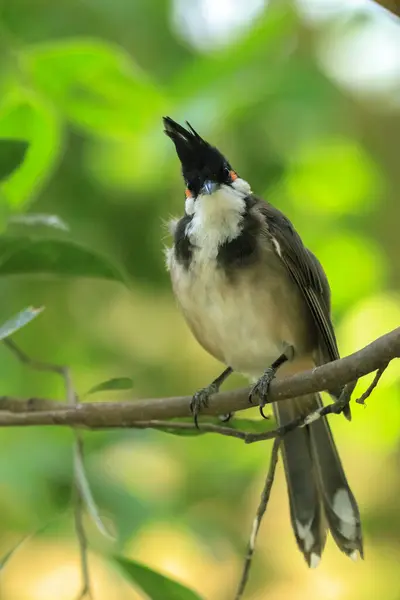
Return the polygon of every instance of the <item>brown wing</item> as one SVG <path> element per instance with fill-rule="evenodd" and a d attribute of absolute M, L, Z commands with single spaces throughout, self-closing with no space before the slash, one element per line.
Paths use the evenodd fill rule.
<path fill-rule="evenodd" d="M 303 244 L 301 239 L 288 219 L 275 207 L 260 200 L 257 204 L 257 207 L 265 218 L 275 251 L 286 267 L 301 291 L 312 315 L 317 329 L 322 362 L 329 362 L 339 358 L 339 353 L 330 314 L 330 290 L 327 278 L 319 261 Z"/>

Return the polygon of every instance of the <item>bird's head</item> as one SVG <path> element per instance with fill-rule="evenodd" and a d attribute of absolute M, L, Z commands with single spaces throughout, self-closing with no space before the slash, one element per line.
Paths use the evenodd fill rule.
<path fill-rule="evenodd" d="M 173 140 L 182 168 L 182 172 L 186 186 L 186 197 L 195 201 L 200 196 L 211 196 L 225 186 L 242 197 L 251 193 L 250 186 L 246 181 L 239 177 L 228 161 L 218 150 L 207 142 L 187 123 L 187 129 L 178 124 L 169 117 L 163 117 L 166 135 Z"/>

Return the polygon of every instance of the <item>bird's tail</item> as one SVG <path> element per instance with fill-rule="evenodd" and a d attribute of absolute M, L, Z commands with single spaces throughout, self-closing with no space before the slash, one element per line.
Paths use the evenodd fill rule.
<path fill-rule="evenodd" d="M 355 499 L 348 483 L 326 418 L 322 417 L 316 420 L 306 427 L 298 428 L 287 434 L 283 440 L 283 456 L 289 499 L 292 525 L 298 545 L 310 567 L 317 567 L 325 544 L 327 530 L 329 529 L 339 549 L 354 560 L 357 556 L 357 550 L 363 558 L 362 534 L 359 510 Z M 283 401 L 274 404 L 274 412 L 279 426 L 285 425 L 301 414 L 305 416 L 322 405 L 319 394 L 313 394 L 305 398 Z"/>

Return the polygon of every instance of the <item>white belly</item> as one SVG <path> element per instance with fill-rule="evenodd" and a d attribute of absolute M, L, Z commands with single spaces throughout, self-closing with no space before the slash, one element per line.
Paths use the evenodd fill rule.
<path fill-rule="evenodd" d="M 285 297 L 294 290 L 292 282 L 276 277 L 272 269 L 269 281 L 267 276 L 268 270 L 263 271 L 262 276 L 254 269 L 242 271 L 233 281 L 228 279 L 223 270 L 217 267 L 214 261 L 207 262 L 207 266 L 194 262 L 189 270 L 176 263 L 171 252 L 169 260 L 174 291 L 187 321 L 197 339 L 210 354 L 237 371 L 256 378 L 280 356 L 288 344 L 295 345 L 295 332 L 291 331 L 287 320 L 291 315 L 284 312 Z M 296 291 L 293 304 L 296 305 Z M 281 319 L 275 318 L 280 314 Z"/>

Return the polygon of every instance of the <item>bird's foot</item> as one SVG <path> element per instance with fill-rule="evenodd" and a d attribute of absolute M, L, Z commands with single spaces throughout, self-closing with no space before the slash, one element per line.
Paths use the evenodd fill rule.
<path fill-rule="evenodd" d="M 259 402 L 259 407 L 260 413 L 263 418 L 268 418 L 268 416 L 264 414 L 263 410 L 264 406 L 268 403 L 268 398 L 269 388 L 272 381 L 275 377 L 276 373 L 276 368 L 272 367 L 268 367 L 260 378 L 252 388 L 249 395 L 249 402 L 252 403 L 253 401 L 253 397 L 258 396 Z"/>
<path fill-rule="evenodd" d="M 190 405 L 190 409 L 193 415 L 194 419 L 195 426 L 199 429 L 198 421 L 198 417 L 202 409 L 203 408 L 208 406 L 210 396 L 218 392 L 220 387 L 213 382 L 208 386 L 197 391 L 193 396 Z"/>

